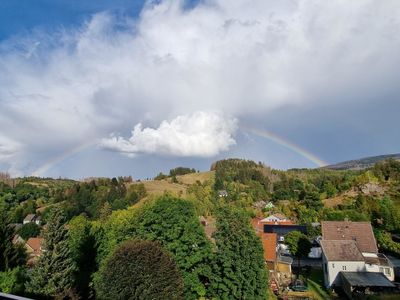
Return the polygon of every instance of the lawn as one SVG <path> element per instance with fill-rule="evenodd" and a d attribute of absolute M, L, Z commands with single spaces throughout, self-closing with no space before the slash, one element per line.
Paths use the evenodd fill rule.
<path fill-rule="evenodd" d="M 309 290 L 313 295 L 315 299 L 322 300 L 327 300 L 332 299 L 327 292 L 324 286 L 324 278 L 323 274 L 322 269 L 318 268 L 312 268 L 307 274 L 305 273 L 301 275 L 306 278 L 307 278 L 307 285 Z"/>

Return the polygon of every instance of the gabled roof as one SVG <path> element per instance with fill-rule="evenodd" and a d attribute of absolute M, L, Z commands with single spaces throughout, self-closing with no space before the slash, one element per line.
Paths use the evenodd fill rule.
<path fill-rule="evenodd" d="M 264 251 L 264 257 L 265 261 L 273 262 L 277 261 L 276 260 L 277 234 L 275 233 L 264 233 L 261 235 L 262 241 L 262 243 Z"/>
<path fill-rule="evenodd" d="M 26 241 L 26 245 L 30 248 L 32 249 L 32 250 L 35 254 L 39 254 L 41 250 L 41 246 L 43 243 L 43 239 L 41 238 L 30 238 Z"/>
<path fill-rule="evenodd" d="M 278 219 L 279 221 L 277 222 L 288 221 L 287 217 L 284 215 L 280 213 L 274 213 L 276 214 L 272 214 L 265 218 L 260 221 L 263 222 L 272 222 L 273 219 Z"/>
<path fill-rule="evenodd" d="M 275 217 L 280 219 L 281 220 L 287 219 L 287 218 L 284 214 L 280 213 L 276 213 L 272 215 L 275 216 Z"/>
<path fill-rule="evenodd" d="M 34 214 L 28 214 L 24 219 L 24 221 L 31 222 L 36 218 L 36 215 Z"/>
<path fill-rule="evenodd" d="M 323 240 L 319 243 L 321 243 L 321 247 L 324 254 L 328 261 L 364 261 L 364 257 L 358 248 L 356 242 L 352 240 L 344 240 L 346 241 L 338 240 Z"/>
<path fill-rule="evenodd" d="M 321 228 L 323 240 L 351 240 L 356 241 L 358 249 L 362 252 L 378 253 L 377 245 L 372 228 L 370 222 L 362 222 L 340 221 L 321 221 Z"/>

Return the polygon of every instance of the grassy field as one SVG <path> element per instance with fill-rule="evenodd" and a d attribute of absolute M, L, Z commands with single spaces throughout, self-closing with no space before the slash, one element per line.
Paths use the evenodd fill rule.
<path fill-rule="evenodd" d="M 184 175 L 176 177 L 179 183 L 181 183 L 185 185 L 190 185 L 196 183 L 196 181 L 200 181 L 202 183 L 205 181 L 210 180 L 214 180 L 215 175 L 215 171 L 207 171 L 209 172 L 193 173 Z"/>
<path fill-rule="evenodd" d="M 202 183 L 205 181 L 214 179 L 215 173 L 214 171 L 208 171 L 210 172 L 193 173 L 180 176 L 176 176 L 178 183 L 173 183 L 170 178 L 165 179 L 161 180 L 152 180 L 139 182 L 144 184 L 148 196 L 140 202 L 144 201 L 147 199 L 155 196 L 159 196 L 167 192 L 180 197 L 185 197 L 187 194 L 187 188 L 198 181 Z"/>

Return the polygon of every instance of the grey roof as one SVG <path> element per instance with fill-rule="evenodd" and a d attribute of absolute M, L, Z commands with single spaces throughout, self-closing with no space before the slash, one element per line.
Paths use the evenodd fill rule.
<path fill-rule="evenodd" d="M 358 248 L 356 242 L 352 240 L 321 240 L 320 244 L 323 252 L 328 261 L 364 261 L 364 257 Z"/>
<path fill-rule="evenodd" d="M 293 258 L 287 256 L 279 255 L 278 258 L 278 262 L 284 263 L 287 264 L 292 264 L 293 262 Z"/>
<path fill-rule="evenodd" d="M 351 286 L 356 287 L 395 287 L 395 285 L 387 279 L 387 277 L 381 273 L 375 272 L 340 272 L 341 275 L 343 280 L 347 281 Z"/>
<path fill-rule="evenodd" d="M 24 221 L 27 221 L 32 222 L 36 217 L 36 215 L 34 214 L 28 214 L 24 219 Z"/>

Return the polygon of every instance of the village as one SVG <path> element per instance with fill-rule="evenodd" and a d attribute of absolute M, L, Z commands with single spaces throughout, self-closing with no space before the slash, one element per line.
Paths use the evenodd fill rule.
<path fill-rule="evenodd" d="M 272 293 L 280 299 L 361 299 L 366 296 L 375 294 L 396 295 L 400 297 L 400 286 L 399 279 L 400 264 L 394 265 L 386 255 L 378 252 L 378 247 L 371 224 L 367 222 L 341 221 L 326 221 L 316 222 L 309 225 L 313 230 L 322 233 L 309 240 L 309 254 L 302 257 L 293 255 L 290 251 L 290 247 L 285 243 L 285 238 L 292 232 L 307 234 L 308 226 L 304 224 L 298 224 L 281 213 L 276 211 L 273 202 L 262 203 L 263 208 L 269 212 L 267 217 L 256 217 L 251 220 L 251 224 L 255 231 L 262 241 L 265 263 L 269 271 L 269 287 Z M 14 234 L 13 243 L 24 247 L 28 256 L 27 266 L 32 268 L 43 253 L 43 238 L 36 236 L 24 240 L 19 234 Z M 41 217 L 35 214 L 28 214 L 24 219 L 22 224 L 13 224 L 16 233 L 24 226 L 42 226 Z M 200 222 L 205 228 L 205 232 L 208 238 L 212 239 L 215 220 L 208 218 L 200 217 Z"/>
<path fill-rule="evenodd" d="M 379 252 L 373 229 L 370 222 L 358 222 L 346 220 L 342 221 L 323 221 L 310 224 L 297 224 L 279 212 L 275 211 L 273 202 L 264 203 L 269 213 L 265 218 L 257 217 L 252 219 L 252 225 L 257 234 L 261 238 L 264 252 L 264 259 L 269 271 L 269 285 L 272 292 L 280 299 L 364 299 L 372 295 L 386 296 L 390 299 L 400 299 L 399 265 L 394 265 L 386 255 Z M 310 244 L 308 256 L 298 257 L 291 254 L 290 249 L 285 243 L 285 236 L 292 232 L 298 232 L 306 234 L 309 227 L 321 234 L 309 239 Z"/>

